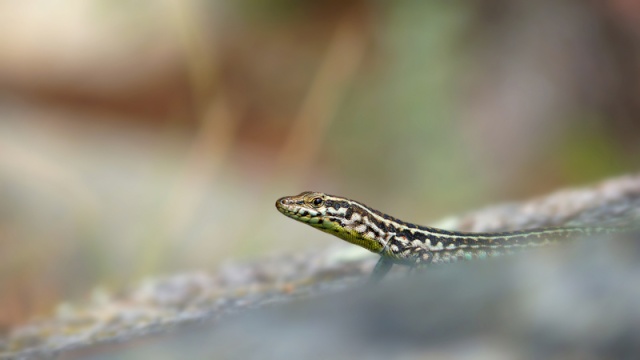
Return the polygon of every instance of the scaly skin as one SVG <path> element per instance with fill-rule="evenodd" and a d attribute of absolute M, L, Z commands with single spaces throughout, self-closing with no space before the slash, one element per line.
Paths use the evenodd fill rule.
<path fill-rule="evenodd" d="M 359 202 L 340 197 L 317 192 L 308 191 L 295 196 L 284 197 L 277 200 L 276 207 L 283 214 L 371 251 L 381 256 L 372 274 L 374 280 L 381 279 L 391 268 L 394 264 L 413 266 L 435 263 L 453 262 L 462 259 L 473 259 L 512 253 L 516 249 L 544 246 L 561 240 L 601 233 L 614 232 L 616 228 L 602 227 L 569 227 L 547 228 L 491 233 L 474 233 L 450 231 L 407 223 L 373 209 Z"/>

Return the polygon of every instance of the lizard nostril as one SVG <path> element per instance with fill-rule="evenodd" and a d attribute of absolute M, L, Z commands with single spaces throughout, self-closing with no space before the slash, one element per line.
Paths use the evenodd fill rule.
<path fill-rule="evenodd" d="M 276 207 L 282 206 L 286 205 L 286 198 L 281 198 L 276 201 Z"/>

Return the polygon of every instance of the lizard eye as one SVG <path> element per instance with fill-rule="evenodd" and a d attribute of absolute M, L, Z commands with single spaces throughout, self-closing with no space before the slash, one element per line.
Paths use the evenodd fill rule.
<path fill-rule="evenodd" d="M 323 203 L 323 199 L 319 197 L 317 197 L 312 200 L 312 204 L 317 207 L 318 206 L 319 206 Z"/>

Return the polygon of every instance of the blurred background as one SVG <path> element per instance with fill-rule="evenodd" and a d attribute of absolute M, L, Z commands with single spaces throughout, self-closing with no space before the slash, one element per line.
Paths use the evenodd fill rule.
<path fill-rule="evenodd" d="M 0 2 L 0 330 L 51 310 L 61 301 L 83 299 L 96 287 L 119 289 L 146 276 L 198 270 L 212 271 L 224 261 L 253 259 L 270 254 L 322 247 L 340 242 L 283 217 L 273 208 L 276 198 L 310 189 L 354 198 L 409 221 L 428 223 L 444 216 L 498 202 L 522 199 L 566 186 L 585 184 L 602 178 L 635 171 L 640 165 L 640 3 L 633 0 L 580 1 L 576 0 L 380 1 L 212 0 L 115 2 L 102 0 L 41 0 L 25 2 Z"/>

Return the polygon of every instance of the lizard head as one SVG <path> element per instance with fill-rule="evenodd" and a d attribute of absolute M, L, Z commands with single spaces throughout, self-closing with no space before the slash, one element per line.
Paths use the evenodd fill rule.
<path fill-rule="evenodd" d="M 375 227 L 375 222 L 371 213 L 367 212 L 365 206 L 349 199 L 317 192 L 306 191 L 298 195 L 283 197 L 276 201 L 276 208 L 286 216 L 302 222 L 347 241 L 377 253 L 382 251 L 386 244 L 385 234 L 379 227 Z"/>

